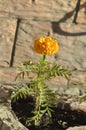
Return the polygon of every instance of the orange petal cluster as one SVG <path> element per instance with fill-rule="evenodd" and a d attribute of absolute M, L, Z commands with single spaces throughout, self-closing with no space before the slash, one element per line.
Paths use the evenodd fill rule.
<path fill-rule="evenodd" d="M 41 54 L 48 55 L 56 54 L 58 52 L 59 46 L 58 47 L 58 42 L 49 36 L 43 36 L 39 38 L 34 41 L 34 49 L 37 53 Z"/>

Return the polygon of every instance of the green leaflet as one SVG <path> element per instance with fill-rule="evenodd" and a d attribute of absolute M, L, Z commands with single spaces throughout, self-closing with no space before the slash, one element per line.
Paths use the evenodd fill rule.
<path fill-rule="evenodd" d="M 28 86 L 25 84 L 19 84 L 15 89 L 12 94 L 11 97 L 12 100 L 15 101 L 16 101 L 20 99 L 26 98 L 30 93 Z"/>

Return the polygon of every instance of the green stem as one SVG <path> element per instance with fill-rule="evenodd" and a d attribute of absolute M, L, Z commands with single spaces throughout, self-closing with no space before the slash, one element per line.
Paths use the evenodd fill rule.
<path fill-rule="evenodd" d="M 43 61 L 45 61 L 46 57 L 46 55 L 43 55 Z"/>

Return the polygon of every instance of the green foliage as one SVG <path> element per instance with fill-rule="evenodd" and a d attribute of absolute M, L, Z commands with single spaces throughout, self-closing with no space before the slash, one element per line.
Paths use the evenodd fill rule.
<path fill-rule="evenodd" d="M 80 103 L 85 102 L 86 100 L 86 93 L 84 96 L 80 97 L 79 102 Z"/>
<path fill-rule="evenodd" d="M 36 100 L 35 109 L 36 107 L 35 111 L 33 111 L 34 116 L 32 118 L 28 118 L 27 123 L 30 121 L 35 121 L 35 125 L 39 125 L 40 123 L 40 119 L 44 116 L 42 115 L 48 114 L 48 116 L 52 117 L 52 113 L 53 111 L 52 107 L 53 107 L 57 104 L 57 100 L 55 92 L 49 89 L 48 86 L 46 86 L 40 83 L 39 85 L 38 94 L 35 96 L 37 96 Z"/>
<path fill-rule="evenodd" d="M 29 77 L 27 78 L 31 80 L 30 81 L 29 85 L 25 84 L 19 84 L 16 88 L 12 94 L 12 100 L 17 101 L 19 99 L 25 98 L 29 95 L 31 95 L 35 97 L 36 99 L 35 106 L 35 110 L 31 113 L 33 113 L 33 115 L 32 117 L 27 119 L 27 123 L 33 121 L 35 125 L 40 125 L 40 122 L 43 116 L 47 114 L 48 116 L 52 117 L 53 108 L 56 106 L 57 102 L 57 97 L 56 92 L 50 89 L 49 86 L 46 85 L 45 81 L 49 81 L 52 78 L 57 76 L 61 76 L 67 78 L 67 79 L 71 76 L 71 72 L 60 65 L 54 64 L 52 64 L 45 60 L 44 56 L 42 60 L 41 58 L 38 62 L 34 63 L 30 61 L 22 63 L 20 67 L 19 66 L 19 71 L 20 71 L 16 78 L 17 79 L 19 78 L 24 79 L 25 77 Z M 33 75 L 31 78 L 30 73 L 33 73 Z"/>
<path fill-rule="evenodd" d="M 80 85 L 85 86 L 86 86 L 86 80 L 82 81 L 74 81 L 70 83 L 70 85 L 77 86 L 82 86 Z M 82 96 L 79 98 L 79 103 L 81 103 L 86 101 L 86 94 Z"/>
<path fill-rule="evenodd" d="M 51 77 L 54 76 L 52 77 L 58 76 L 62 76 L 66 78 L 70 78 L 68 77 L 71 76 L 71 72 L 67 69 L 65 69 L 60 65 L 55 64 L 55 65 L 52 66 L 50 70 L 48 75 Z"/>
<path fill-rule="evenodd" d="M 68 77 L 71 76 L 71 72 L 67 69 L 66 70 L 63 66 L 55 64 L 55 65 L 52 64 L 46 61 L 44 61 L 41 59 L 40 58 L 39 62 L 35 63 L 31 62 L 32 61 L 24 62 L 25 63 L 21 64 L 21 67 L 19 69 L 20 73 L 17 75 L 16 79 L 19 78 L 24 78 L 25 75 L 29 76 L 30 72 L 34 73 L 35 74 L 39 77 L 40 77 L 40 80 L 42 77 L 42 80 L 48 80 L 52 78 L 52 77 L 61 76 L 66 78 L 70 78 Z"/>
<path fill-rule="evenodd" d="M 85 86 L 86 86 L 86 80 L 82 81 L 77 81 L 73 82 L 75 81 L 71 82 L 71 85 L 80 86 L 80 85 Z"/>
<path fill-rule="evenodd" d="M 29 89 L 27 85 L 25 84 L 21 84 L 17 85 L 17 86 L 14 90 L 12 94 L 11 98 L 14 102 L 20 99 L 26 98 L 29 94 Z"/>

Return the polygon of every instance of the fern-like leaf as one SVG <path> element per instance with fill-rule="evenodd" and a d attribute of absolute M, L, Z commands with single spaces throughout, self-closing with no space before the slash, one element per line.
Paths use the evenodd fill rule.
<path fill-rule="evenodd" d="M 27 85 L 25 84 L 19 84 L 15 89 L 12 94 L 11 97 L 12 101 L 16 101 L 20 99 L 26 98 L 29 94 L 29 89 Z"/>
<path fill-rule="evenodd" d="M 80 103 L 85 102 L 86 100 L 86 93 L 84 96 L 80 97 L 79 102 Z"/>

